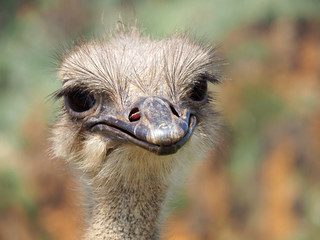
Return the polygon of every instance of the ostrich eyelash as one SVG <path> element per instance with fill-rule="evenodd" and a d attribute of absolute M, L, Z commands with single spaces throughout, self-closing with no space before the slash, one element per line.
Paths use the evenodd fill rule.
<path fill-rule="evenodd" d="M 60 98 L 69 94 L 73 92 L 83 92 L 87 91 L 90 93 L 92 92 L 90 91 L 89 91 L 86 88 L 82 87 L 66 87 L 68 88 L 63 88 L 57 91 L 53 94 L 53 98 L 57 99 L 61 99 Z"/>
<path fill-rule="evenodd" d="M 213 83 L 214 84 L 219 84 L 221 82 L 219 76 L 218 76 L 214 74 L 208 73 L 210 72 L 204 72 L 206 73 L 202 73 L 199 75 L 199 79 L 206 80 L 209 82 Z"/>

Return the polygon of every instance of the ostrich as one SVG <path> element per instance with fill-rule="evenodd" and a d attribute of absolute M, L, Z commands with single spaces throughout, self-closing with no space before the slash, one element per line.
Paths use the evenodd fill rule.
<path fill-rule="evenodd" d="M 178 176 L 192 159 L 199 159 L 205 151 L 216 143 L 219 127 L 219 116 L 210 103 L 212 98 L 207 91 L 207 82 L 218 83 L 219 79 L 213 70 L 218 64 L 215 49 L 197 44 L 183 35 L 175 35 L 163 40 L 153 40 L 141 33 L 137 27 L 126 27 L 111 34 L 103 40 L 94 40 L 79 43 L 70 50 L 62 55 L 58 71 L 58 75 L 62 82 L 62 87 L 55 94 L 56 98 L 63 98 L 61 113 L 53 129 L 52 148 L 55 156 L 65 159 L 76 170 L 86 187 L 87 203 L 86 230 L 82 239 L 106 240 L 128 239 L 151 240 L 160 239 L 160 226 L 166 211 L 166 203 L 172 185 L 179 180 Z"/>

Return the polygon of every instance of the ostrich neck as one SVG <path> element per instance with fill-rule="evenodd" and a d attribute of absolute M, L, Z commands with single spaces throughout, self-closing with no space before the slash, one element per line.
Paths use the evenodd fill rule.
<path fill-rule="evenodd" d="M 143 176 L 143 179 L 138 173 L 132 175 L 131 182 L 129 177 L 124 178 L 120 176 L 116 179 L 108 179 L 108 184 L 102 187 L 96 187 L 92 186 L 92 200 L 89 206 L 89 210 L 88 229 L 84 239 L 93 239 L 98 240 L 102 239 L 123 240 L 127 239 L 134 240 L 155 240 L 159 238 L 159 229 L 161 218 L 161 214 L 165 201 L 168 188 L 168 184 L 160 180 L 160 177 L 149 174 L 149 176 Z"/>

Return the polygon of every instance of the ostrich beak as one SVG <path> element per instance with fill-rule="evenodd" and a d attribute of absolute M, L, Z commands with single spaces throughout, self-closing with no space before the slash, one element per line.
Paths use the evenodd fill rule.
<path fill-rule="evenodd" d="M 92 117 L 86 120 L 85 127 L 89 128 L 92 132 L 96 132 L 108 138 L 128 141 L 159 155 L 166 155 L 175 153 L 185 144 L 192 134 L 197 122 L 196 116 L 186 109 L 180 111 L 165 99 L 158 97 L 148 97 L 137 102 L 121 114 L 111 114 L 110 109 L 106 108 L 102 111 L 98 117 Z"/>

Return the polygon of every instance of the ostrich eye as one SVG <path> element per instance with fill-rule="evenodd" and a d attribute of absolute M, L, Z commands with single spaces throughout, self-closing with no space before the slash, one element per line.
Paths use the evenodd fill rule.
<path fill-rule="evenodd" d="M 207 96 L 207 82 L 204 78 L 203 80 L 197 81 L 194 85 L 190 95 L 190 99 L 193 101 L 197 102 L 205 100 Z"/>
<path fill-rule="evenodd" d="M 82 113 L 87 111 L 91 109 L 95 105 L 96 101 L 93 95 L 87 91 L 77 90 L 72 90 L 64 96 L 64 99 L 67 109 L 72 111 L 76 113 Z"/>

